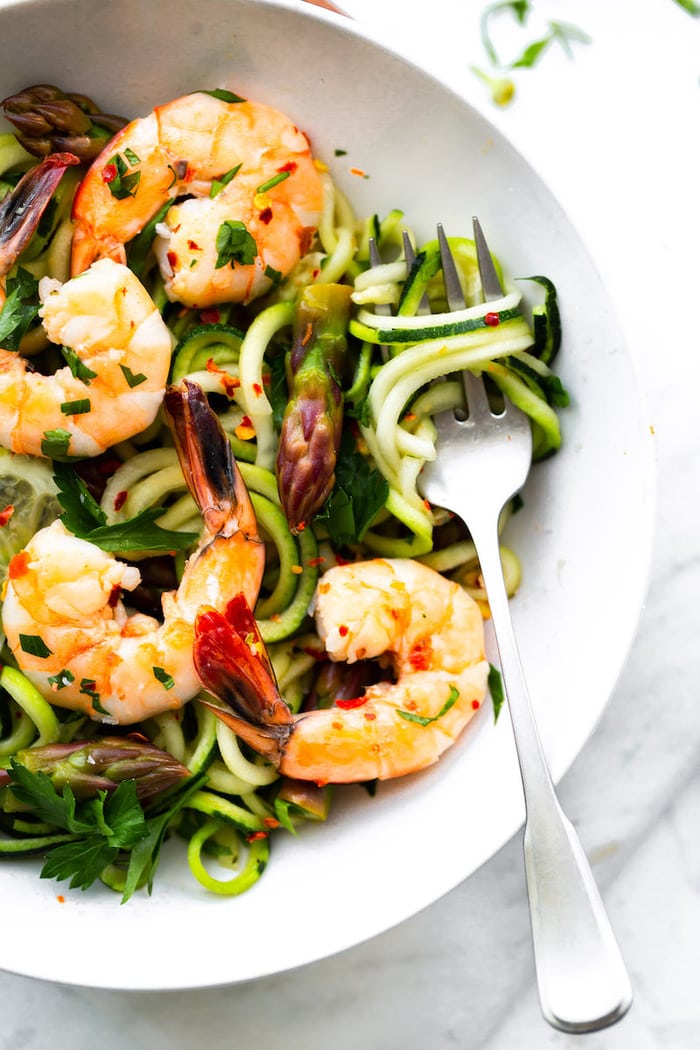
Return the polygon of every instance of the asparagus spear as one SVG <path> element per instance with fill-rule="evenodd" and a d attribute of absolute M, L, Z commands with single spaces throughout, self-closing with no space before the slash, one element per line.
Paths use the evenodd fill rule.
<path fill-rule="evenodd" d="M 127 120 L 119 116 L 102 113 L 97 105 L 87 96 L 74 93 L 65 93 L 53 85 L 41 84 L 29 87 L 17 94 L 4 99 L 1 104 L 6 118 L 15 128 L 15 136 L 23 147 L 34 156 L 43 157 L 53 152 L 69 152 L 75 154 L 81 162 L 91 162 L 118 130 L 127 125 Z"/>
<path fill-rule="evenodd" d="M 50 778 L 54 787 L 59 791 L 68 783 L 77 798 L 96 797 L 99 791 L 113 791 L 122 781 L 132 779 L 136 782 L 136 797 L 142 802 L 164 791 L 189 775 L 189 770 L 169 754 L 138 738 L 108 737 L 87 740 L 52 744 L 19 750 L 14 757 L 15 761 L 32 773 L 42 772 Z M 3 768 L 0 772 L 0 788 L 11 783 L 11 775 Z"/>
<path fill-rule="evenodd" d="M 307 287 L 302 293 L 296 310 L 293 343 L 288 362 L 289 401 L 284 415 L 277 460 L 277 479 L 280 498 L 291 530 L 296 533 L 318 512 L 332 490 L 335 480 L 335 467 L 342 429 L 343 399 L 340 380 L 347 344 L 346 337 L 350 313 L 350 287 L 338 284 L 320 284 Z"/>

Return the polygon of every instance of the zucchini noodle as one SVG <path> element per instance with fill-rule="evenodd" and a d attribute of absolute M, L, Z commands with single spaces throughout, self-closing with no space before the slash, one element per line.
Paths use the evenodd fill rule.
<path fill-rule="evenodd" d="M 457 375 L 466 369 L 485 375 L 493 401 L 505 394 L 531 418 L 536 459 L 556 451 L 561 441 L 557 410 L 567 399 L 551 366 L 560 344 L 555 288 L 546 277 L 527 278 L 545 288 L 545 303 L 527 304 L 521 292 L 508 288 L 501 299 L 482 304 L 475 247 L 468 237 L 449 238 L 468 307 L 452 313 L 446 307 L 437 241 L 421 242 L 398 208 L 383 216 L 358 217 L 328 170 L 322 171 L 323 203 L 315 241 L 289 275 L 248 308 L 230 302 L 205 311 L 169 302 L 148 239 L 154 237 L 155 221 L 128 248 L 127 257 L 169 326 L 174 348 L 169 380 L 197 382 L 207 396 L 229 440 L 253 506 L 266 557 L 263 582 L 254 613 L 282 695 L 295 714 L 313 705 L 328 663 L 310 617 L 320 572 L 337 563 L 371 556 L 416 558 L 462 584 L 489 615 L 474 544 L 465 528 L 442 508 L 429 506 L 419 493 L 419 471 L 436 456 L 434 416 L 461 408 L 464 388 Z M 253 887 L 269 862 L 271 829 L 280 825 L 293 832 L 296 819 L 325 819 L 283 799 L 284 781 L 273 764 L 255 754 L 206 706 L 212 699 L 203 691 L 182 709 L 152 716 L 133 728 L 191 772 L 191 789 L 167 827 L 185 839 L 189 865 L 199 884 L 214 893 L 233 897 Z M 344 417 L 333 491 L 316 517 L 292 530 L 282 507 L 276 474 L 282 420 L 289 396 L 289 358 L 299 294 L 308 285 L 339 283 L 353 288 L 344 375 L 334 376 L 343 391 Z M 188 488 L 162 411 L 146 430 L 112 447 L 84 472 L 108 527 L 122 525 L 149 511 L 163 530 L 201 535 L 201 516 Z M 0 768 L 25 748 L 100 736 L 100 725 L 54 709 L 4 651 L 0 682 Z M 55 193 L 55 207 L 17 263 L 33 275 L 68 280 L 72 244 L 71 203 L 82 172 L 69 170 Z M 118 554 L 138 564 L 143 583 L 133 594 L 134 607 L 156 616 L 162 593 L 176 588 L 191 548 L 174 554 L 128 549 Z M 49 849 L 73 838 L 16 810 L 8 788 L 0 788 L 0 819 L 8 836 L 0 838 L 0 854 L 20 855 Z M 35 162 L 11 134 L 0 135 L 0 197 Z M 20 351 L 55 369 L 55 353 L 37 322 L 22 336 Z M 508 594 L 515 594 L 521 581 L 518 555 L 502 544 L 501 553 Z M 104 883 L 122 892 L 130 879 L 122 856 L 100 874 Z M 403 252 L 404 229 L 415 248 L 416 262 L 408 268 Z M 354 532 L 349 531 L 334 499 L 352 507 Z M 385 262 L 370 265 L 369 239 L 373 237 Z M 151 886 L 149 873 L 142 870 L 134 884 Z M 429 299 L 430 312 L 419 309 L 423 296 Z M 512 506 L 503 513 L 500 528 L 505 528 Z"/>

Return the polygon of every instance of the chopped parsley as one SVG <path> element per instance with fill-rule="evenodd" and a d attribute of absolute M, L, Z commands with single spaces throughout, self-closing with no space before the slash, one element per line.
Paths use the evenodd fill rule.
<path fill-rule="evenodd" d="M 75 351 L 69 347 L 63 346 L 61 352 L 74 378 L 81 380 L 88 386 L 90 381 L 97 377 L 97 373 L 93 371 L 86 365 L 81 360 Z"/>
<path fill-rule="evenodd" d="M 20 267 L 15 276 L 8 276 L 6 280 L 6 299 L 0 311 L 0 346 L 13 352 L 19 349 L 20 341 L 37 317 L 39 308 L 38 297 L 38 281 L 30 272 Z"/>
<path fill-rule="evenodd" d="M 163 685 L 166 690 L 170 690 L 175 684 L 173 676 L 162 668 L 157 666 L 153 666 L 152 670 L 155 678 Z"/>
<path fill-rule="evenodd" d="M 505 699 L 505 694 L 501 672 L 496 666 L 489 664 L 488 685 L 492 701 L 494 716 L 494 723 L 497 721 L 503 704 Z"/>
<path fill-rule="evenodd" d="M 246 99 L 230 91 L 223 89 L 213 89 L 211 90 L 204 90 L 204 93 L 209 95 L 217 99 L 230 103 L 241 103 L 246 101 Z"/>
<path fill-rule="evenodd" d="M 66 430 L 60 428 L 49 430 L 44 432 L 41 444 L 41 448 L 42 454 L 48 458 L 55 459 L 60 459 L 67 456 L 71 438 L 70 433 Z"/>
<path fill-rule="evenodd" d="M 122 364 L 120 367 L 123 373 L 129 387 L 133 388 L 147 381 L 147 376 L 142 373 L 135 374 L 129 367 Z"/>
<path fill-rule="evenodd" d="M 460 695 L 459 691 L 453 684 L 450 687 L 448 698 L 435 716 L 421 716 L 413 712 L 402 709 L 397 709 L 397 713 L 406 720 L 420 725 L 425 727 L 441 718 L 453 707 Z"/>
<path fill-rule="evenodd" d="M 139 159 L 133 151 L 127 148 L 123 155 L 117 154 L 108 162 L 103 171 L 103 178 L 107 185 L 112 196 L 119 200 L 135 197 L 141 176 L 140 170 L 133 170 L 133 165 L 140 163 Z"/>
<path fill-rule="evenodd" d="M 241 265 L 249 265 L 253 263 L 257 254 L 257 246 L 254 239 L 247 229 L 244 223 L 238 220 L 226 220 L 221 225 L 217 233 L 216 241 L 217 259 L 215 268 L 219 269 L 230 263 L 232 267 L 237 263 Z"/>
<path fill-rule="evenodd" d="M 66 415 L 76 415 L 89 413 L 91 409 L 91 405 L 89 397 L 73 401 L 61 403 L 60 408 L 61 412 Z"/>
<path fill-rule="evenodd" d="M 291 173 L 288 169 L 279 173 L 258 187 L 256 192 L 263 194 L 288 178 Z"/>
<path fill-rule="evenodd" d="M 211 199 L 215 198 L 233 179 L 239 171 L 243 163 L 239 163 L 230 169 L 218 179 L 213 179 L 210 190 L 209 195 Z"/>
<path fill-rule="evenodd" d="M 52 654 L 52 650 L 48 647 L 41 637 L 37 635 L 20 634 L 19 635 L 20 648 L 26 653 L 30 655 L 45 659 Z"/>

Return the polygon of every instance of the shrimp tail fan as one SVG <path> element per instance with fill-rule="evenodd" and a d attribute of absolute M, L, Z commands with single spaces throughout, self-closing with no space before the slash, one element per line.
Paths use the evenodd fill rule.
<path fill-rule="evenodd" d="M 214 608 L 200 611 L 195 624 L 194 664 L 203 687 L 221 703 L 217 705 L 204 698 L 201 702 L 248 744 L 275 764 L 279 766 L 294 725 L 290 710 L 278 691 L 275 675 L 254 617 L 243 594 L 238 594 L 228 604 L 223 614 Z"/>
<path fill-rule="evenodd" d="M 48 156 L 22 176 L 14 189 L 5 196 L 0 204 L 0 278 L 7 274 L 31 239 L 50 200 L 67 167 L 79 164 L 78 158 L 71 153 L 56 153 Z"/>
<path fill-rule="evenodd" d="M 234 512 L 237 507 L 247 505 L 248 499 L 247 492 L 232 454 L 230 443 L 202 388 L 192 381 L 184 380 L 180 386 L 168 386 L 165 396 L 165 410 L 188 487 L 199 507 L 206 524 L 214 534 L 227 531 L 233 523 L 238 524 L 238 518 Z"/>

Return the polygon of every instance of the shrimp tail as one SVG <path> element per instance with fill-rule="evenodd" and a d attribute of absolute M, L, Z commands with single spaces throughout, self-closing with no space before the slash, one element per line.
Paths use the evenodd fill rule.
<path fill-rule="evenodd" d="M 48 156 L 23 176 L 12 191 L 5 196 L 0 204 L 0 278 L 7 274 L 31 239 L 49 202 L 67 167 L 81 163 L 77 157 L 70 153 L 56 153 Z"/>
<path fill-rule="evenodd" d="M 195 623 L 194 665 L 204 688 L 227 707 L 222 707 L 200 698 L 201 702 L 254 749 L 276 765 L 280 764 L 295 724 L 289 708 L 279 693 L 273 669 L 255 619 L 243 594 L 238 594 L 228 603 L 224 615 L 213 608 L 200 612 Z"/>
<path fill-rule="evenodd" d="M 165 410 L 188 488 L 199 506 L 206 526 L 213 535 L 228 535 L 232 528 L 241 529 L 253 538 L 257 537 L 257 527 L 246 487 L 234 459 L 229 441 L 215 413 L 211 410 L 206 395 L 198 384 L 185 379 L 181 386 L 169 386 L 165 395 Z"/>

